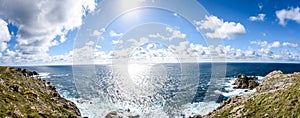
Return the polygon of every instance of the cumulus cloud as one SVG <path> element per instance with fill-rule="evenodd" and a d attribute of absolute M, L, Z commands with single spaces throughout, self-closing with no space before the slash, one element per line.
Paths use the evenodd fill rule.
<path fill-rule="evenodd" d="M 112 40 L 112 44 L 123 44 L 123 40 Z"/>
<path fill-rule="evenodd" d="M 123 36 L 123 33 L 117 33 L 113 30 L 112 29 L 109 33 L 110 36 L 113 37 L 118 37 Z"/>
<path fill-rule="evenodd" d="M 284 9 L 276 11 L 276 15 L 279 20 L 279 24 L 283 26 L 284 26 L 288 23 L 285 21 L 290 20 L 294 21 L 300 24 L 300 8 L 298 7 L 296 8 Z"/>
<path fill-rule="evenodd" d="M 264 21 L 264 19 L 266 15 L 267 14 L 259 14 L 256 16 L 250 16 L 249 19 L 251 21 Z"/>
<path fill-rule="evenodd" d="M 247 33 L 245 28 L 242 24 L 233 22 L 225 22 L 221 19 L 215 16 L 205 16 L 205 20 L 197 21 L 195 21 L 195 23 L 198 27 L 198 31 L 200 29 L 204 29 L 210 31 L 212 31 L 205 34 L 205 36 L 209 38 L 224 39 L 232 39 L 236 37 L 238 35 Z"/>
<path fill-rule="evenodd" d="M 274 41 L 273 43 L 269 43 L 266 41 L 262 41 L 258 40 L 260 41 L 251 41 L 250 44 L 254 44 L 264 48 L 270 49 L 268 48 L 277 48 L 281 47 L 282 44 L 278 41 Z"/>
<path fill-rule="evenodd" d="M 18 27 L 17 42 L 16 49 L 17 47 L 17 52 L 26 57 L 30 58 L 30 56 L 44 55 L 49 51 L 49 47 L 57 45 L 60 43 L 65 42 L 66 39 L 60 39 L 59 42 L 54 40 L 57 36 L 63 37 L 70 31 L 74 29 L 79 27 L 82 23 L 82 16 L 86 14 L 88 11 L 92 12 L 95 8 L 95 0 L 80 0 L 76 1 L 70 0 L 57 1 L 53 0 L 46 0 L 42 1 L 30 0 L 25 1 L 21 0 L 0 0 L 0 16 L 6 18 L 9 22 Z"/>
<path fill-rule="evenodd" d="M 294 48 L 298 47 L 298 44 L 297 43 L 283 42 L 282 45 L 288 47 Z"/>
<path fill-rule="evenodd" d="M 174 29 L 170 27 L 166 27 L 166 31 L 169 33 L 168 36 L 165 36 L 159 33 L 155 34 L 150 34 L 149 37 L 152 38 L 159 38 L 163 40 L 173 41 L 171 40 L 176 39 L 182 39 L 186 38 L 186 34 L 185 34 L 178 30 Z"/>
<path fill-rule="evenodd" d="M 270 46 L 270 48 L 279 48 L 281 45 L 282 44 L 278 41 L 273 42 Z"/>
<path fill-rule="evenodd" d="M 7 25 L 8 25 L 4 20 L 0 19 L 0 55 L 5 49 L 6 51 L 7 45 L 7 43 L 10 39 L 10 35 Z"/>
<path fill-rule="evenodd" d="M 90 35 L 93 36 L 98 36 L 102 35 L 105 31 L 105 28 L 101 28 L 100 30 L 94 30 L 92 34 Z"/>
<path fill-rule="evenodd" d="M 259 46 L 264 47 L 268 46 L 268 42 L 266 41 L 251 41 L 250 44 L 254 44 Z"/>

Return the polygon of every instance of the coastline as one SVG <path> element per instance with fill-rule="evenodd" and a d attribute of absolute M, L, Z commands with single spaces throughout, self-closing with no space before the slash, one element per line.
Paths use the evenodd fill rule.
<path fill-rule="evenodd" d="M 1 91 L 0 98 L 0 116 L 3 117 L 67 117 L 72 118 L 81 117 L 81 114 L 75 103 L 72 102 L 62 97 L 61 96 L 56 89 L 56 87 L 49 82 L 40 78 L 36 77 L 38 73 L 34 71 L 30 71 L 26 69 L 22 69 L 13 67 L 0 67 L 0 93 Z"/>
<path fill-rule="evenodd" d="M 256 87 L 256 91 L 251 94 L 247 94 L 230 98 L 224 102 L 215 110 L 204 116 L 198 115 L 192 117 L 194 118 L 198 118 L 202 117 L 206 118 L 236 117 L 299 117 L 300 115 L 299 111 L 300 111 L 300 72 L 295 72 L 291 74 L 284 74 L 280 71 L 274 71 L 266 75 L 264 81 L 260 85 Z"/>
<path fill-rule="evenodd" d="M 192 117 L 242 117 L 246 116 L 259 117 L 265 117 L 267 116 L 272 117 L 276 117 L 277 114 L 273 114 L 261 112 L 253 107 L 253 104 L 257 104 L 257 98 L 265 97 L 265 95 L 270 96 L 274 94 L 272 93 L 280 92 L 280 95 L 283 95 L 285 93 L 295 92 L 296 93 L 291 95 L 296 95 L 300 96 L 300 94 L 296 91 L 290 91 L 291 87 L 292 88 L 300 90 L 299 86 L 299 82 L 300 74 L 296 72 L 292 74 L 284 74 L 280 71 L 274 71 L 263 77 L 265 78 L 262 82 L 256 89 L 253 93 L 242 95 L 232 97 L 227 100 L 218 106 L 214 111 L 209 113 L 206 115 L 196 115 Z M 17 68 L 9 67 L 1 67 L 1 81 L 2 83 L 3 76 L 2 72 L 9 73 L 12 79 L 17 81 L 16 77 L 22 78 L 20 80 L 24 79 L 29 80 L 34 83 L 40 87 L 39 89 L 43 89 L 43 91 L 50 91 L 48 95 L 52 95 L 57 93 L 60 98 L 60 96 L 53 85 L 49 82 L 32 76 L 32 72 L 28 70 L 23 72 Z M 299 104 L 300 98 L 293 99 L 296 96 L 292 96 L 292 101 L 284 101 L 292 105 L 292 107 L 286 108 L 281 109 L 286 109 L 293 110 L 296 106 L 296 110 L 300 109 Z M 70 110 L 74 110 L 79 113 L 79 114 L 73 116 L 75 117 L 80 117 L 80 113 L 77 107 L 73 102 L 70 103 L 73 108 Z M 263 102 L 267 103 L 273 100 L 268 99 Z M 67 98 L 63 98 L 65 102 L 69 103 L 70 101 L 66 100 Z M 278 95 L 274 95 L 273 97 L 276 96 L 275 99 L 279 99 Z M 299 114 L 295 113 L 291 115 L 300 116 Z M 259 112 L 265 114 L 255 114 Z M 15 92 L 20 90 L 11 90 Z M 269 104 L 275 105 L 277 104 L 270 103 Z M 280 114 L 286 115 L 284 112 Z M 253 108 L 253 110 L 249 109 L 247 108 Z M 68 115 L 64 117 L 69 117 Z M 258 105 L 257 107 L 262 105 Z M 38 115 L 42 113 L 38 113 Z M 273 106 L 267 106 L 272 107 Z M 11 113 L 11 111 L 8 112 Z M 289 95 L 291 94 L 286 94 Z M 264 103 L 259 103 L 262 104 Z M 58 114 L 53 114 L 56 115 Z"/>

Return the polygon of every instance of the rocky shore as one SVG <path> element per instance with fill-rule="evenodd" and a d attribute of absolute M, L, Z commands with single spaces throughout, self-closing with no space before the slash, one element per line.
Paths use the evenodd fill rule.
<path fill-rule="evenodd" d="M 79 110 L 74 103 L 63 98 L 60 95 L 56 90 L 56 87 L 51 84 L 51 83 L 34 76 L 39 74 L 38 73 L 29 71 L 29 70 L 11 67 L 0 67 L 0 117 L 60 117 L 66 117 L 73 118 L 80 117 L 81 115 Z"/>
<path fill-rule="evenodd" d="M 194 118 L 202 118 L 200 117 L 209 118 L 215 118 L 234 117 L 232 118 L 239 117 L 296 117 L 300 117 L 300 73 L 298 72 L 291 74 L 284 74 L 280 71 L 274 71 L 265 76 L 263 82 L 256 87 L 256 92 L 252 94 L 238 96 L 231 98 L 224 102 L 214 111 L 204 116 L 194 116 Z M 248 85 L 242 85 L 241 81 L 245 81 L 250 79 L 239 80 L 244 77 L 238 77 L 235 84 L 241 84 L 242 88 L 254 89 Z M 254 77 L 250 80 L 255 79 Z"/>

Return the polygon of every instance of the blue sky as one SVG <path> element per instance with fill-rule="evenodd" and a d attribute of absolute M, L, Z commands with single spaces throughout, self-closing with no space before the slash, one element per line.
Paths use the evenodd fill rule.
<path fill-rule="evenodd" d="M 80 0 L 76 2 L 69 0 L 63 2 L 49 1 L 42 3 L 31 0 L 26 1 L 18 0 L 14 1 L 4 0 L 0 2 L 0 65 L 29 65 L 91 63 L 109 63 L 114 59 L 122 59 L 151 62 L 209 62 L 213 61 L 236 62 L 291 62 L 298 63 L 300 59 L 299 39 L 300 35 L 300 1 L 296 0 L 282 1 L 260 0 L 192 0 L 184 2 L 176 0 L 167 0 L 163 1 L 157 0 L 139 0 L 125 1 L 114 0 L 108 1 Z"/>

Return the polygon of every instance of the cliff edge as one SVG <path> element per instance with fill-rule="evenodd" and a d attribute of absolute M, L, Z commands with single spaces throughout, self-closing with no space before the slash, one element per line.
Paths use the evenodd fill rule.
<path fill-rule="evenodd" d="M 230 117 L 300 117 L 300 73 L 298 72 L 291 74 L 284 74 L 280 71 L 274 71 L 265 76 L 263 81 L 260 85 L 256 87 L 256 92 L 252 94 L 245 95 L 233 97 L 224 102 L 214 111 L 204 116 L 193 116 L 196 117 L 209 117 L 207 118 L 215 117 L 219 118 Z"/>
<path fill-rule="evenodd" d="M 60 95 L 56 90 L 55 86 L 51 85 L 51 83 L 46 81 L 39 78 L 33 76 L 38 74 L 25 69 L 21 69 L 12 67 L 0 67 L 0 117 L 69 117 L 73 118 L 80 117 L 81 115 L 78 109 L 74 103 L 63 98 Z"/>

